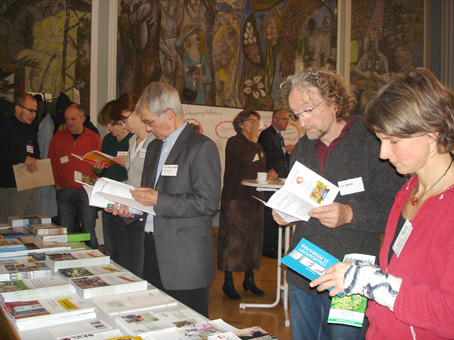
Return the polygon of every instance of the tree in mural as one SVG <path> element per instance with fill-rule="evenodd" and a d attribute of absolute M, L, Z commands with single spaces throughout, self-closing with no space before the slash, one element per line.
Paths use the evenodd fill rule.
<path fill-rule="evenodd" d="M 55 98 L 62 92 L 68 93 L 72 98 L 72 91 L 75 87 L 87 101 L 88 106 L 90 56 L 89 51 L 89 37 L 91 17 L 91 1 L 75 0 L 35 0 L 33 1 L 13 1 L 4 11 L 0 21 L 0 35 L 2 43 L 0 47 L 0 62 L 3 67 L 13 71 L 20 79 L 14 80 L 17 85 L 17 90 L 52 94 Z"/>

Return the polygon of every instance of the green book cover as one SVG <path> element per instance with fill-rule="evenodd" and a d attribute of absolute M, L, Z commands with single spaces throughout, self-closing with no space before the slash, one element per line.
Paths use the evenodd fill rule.
<path fill-rule="evenodd" d="M 72 234 L 67 234 L 67 242 L 74 242 L 89 241 L 90 239 L 90 233 L 70 233 Z"/>

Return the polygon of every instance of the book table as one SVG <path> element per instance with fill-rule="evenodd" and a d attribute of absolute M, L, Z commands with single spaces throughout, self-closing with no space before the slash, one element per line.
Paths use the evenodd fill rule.
<path fill-rule="evenodd" d="M 281 279 L 282 269 L 282 265 L 280 261 L 282 254 L 282 237 L 284 231 L 284 249 L 286 254 L 290 244 L 290 225 L 284 226 L 279 224 L 277 259 L 277 279 L 276 300 L 270 304 L 263 304 L 241 303 L 239 309 L 254 308 L 273 308 L 279 304 L 281 296 L 281 290 L 284 308 L 285 320 L 285 325 L 286 327 L 290 326 L 290 323 L 288 307 L 288 284 L 285 275 L 285 271 L 284 269 L 283 284 Z M 242 181 L 241 184 L 243 185 L 257 188 L 257 191 L 276 191 L 284 186 L 285 178 L 284 178 L 273 181 L 267 181 L 265 184 L 254 179 L 247 179 Z"/>
<path fill-rule="evenodd" d="M 3 330 L 9 338 L 7 339 L 22 340 L 55 340 L 55 339 L 48 330 L 55 327 L 60 327 L 63 325 L 18 332 L 7 318 L 3 309 L 4 308 L 0 308 L 0 323 Z M 68 325 L 83 324 L 95 320 L 102 320 L 114 328 L 112 329 L 119 329 L 125 336 L 130 334 L 127 329 L 115 322 L 115 318 L 121 315 L 125 315 L 125 313 L 114 315 L 109 315 L 95 305 L 92 298 L 84 300 L 89 304 L 95 306 L 96 315 L 97 315 L 96 319 L 92 319 L 75 323 L 66 324 Z M 158 313 L 158 312 L 171 311 L 185 308 L 189 308 L 177 300 L 177 304 L 175 305 L 165 307 L 150 309 L 152 311 Z M 156 289 L 148 283 L 148 290 Z M 210 320 L 202 316 L 201 317 L 206 321 Z M 127 293 L 123 295 L 129 295 Z"/>

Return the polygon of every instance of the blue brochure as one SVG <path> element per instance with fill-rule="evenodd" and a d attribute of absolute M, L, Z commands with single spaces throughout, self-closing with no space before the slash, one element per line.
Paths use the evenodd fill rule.
<path fill-rule="evenodd" d="M 299 243 L 296 248 L 287 255 L 281 259 L 281 262 L 290 268 L 312 281 L 322 275 L 324 275 L 327 268 L 340 261 L 331 255 L 307 240 L 303 238 Z M 337 295 L 343 297 L 343 292 Z M 329 290 L 332 290 L 332 286 Z"/>

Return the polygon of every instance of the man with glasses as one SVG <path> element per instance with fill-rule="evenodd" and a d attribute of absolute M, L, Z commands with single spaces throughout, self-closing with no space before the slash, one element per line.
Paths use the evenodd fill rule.
<path fill-rule="evenodd" d="M 21 93 L 15 100 L 14 115 L 10 115 L 3 119 L 0 128 L 0 219 L 0 223 L 7 223 L 9 216 L 13 216 L 34 215 L 38 214 L 39 206 L 38 189 L 31 189 L 18 192 L 12 166 L 21 163 L 25 163 L 27 170 L 31 173 L 38 170 L 36 159 L 40 159 L 40 152 L 37 137 L 37 130 L 32 124 L 37 112 L 37 102 L 34 97 L 25 93 Z"/>
<path fill-rule="evenodd" d="M 266 156 L 266 171 L 273 169 L 277 172 L 279 178 L 286 178 L 289 171 L 289 162 L 290 154 L 293 149 L 294 145 L 285 145 L 281 132 L 286 130 L 289 123 L 289 118 L 288 114 L 285 110 L 280 109 L 273 111 L 272 118 L 272 125 L 261 132 L 258 139 L 258 143 L 262 146 Z M 272 258 L 277 259 L 278 224 L 274 221 L 270 208 L 265 207 L 264 224 L 264 230 L 263 255 Z M 265 197 L 267 201 L 274 192 L 265 192 Z"/>
<path fill-rule="evenodd" d="M 404 182 L 390 165 L 379 160 L 380 144 L 376 137 L 365 127 L 361 116 L 348 117 L 357 101 L 349 85 L 341 77 L 323 69 L 310 69 L 299 74 L 291 76 L 281 84 L 281 95 L 293 119 L 299 122 L 300 126 L 305 129 L 306 135 L 299 140 L 291 154 L 290 167 L 298 161 L 336 185 L 343 180 L 347 190 L 342 189 L 333 204 L 311 209 L 309 222 L 297 222 L 290 250 L 291 252 L 303 237 L 342 261 L 345 254 L 358 253 L 378 256 L 380 245 L 380 234 L 384 232 L 386 221 L 396 193 Z M 364 330 L 367 320 L 363 321 L 363 328 L 327 323 L 331 300 L 327 292 L 322 293 L 310 288 L 309 281 L 296 272 L 289 269 L 287 275 L 291 312 L 292 339 L 364 339 Z M 273 210 L 275 221 L 281 224 L 287 223 Z"/>
<path fill-rule="evenodd" d="M 209 287 L 215 278 L 214 245 L 212 226 L 212 214 L 218 210 L 220 200 L 221 172 L 219 154 L 215 143 L 205 136 L 193 130 L 183 117 L 183 110 L 177 90 L 167 83 L 153 82 L 145 88 L 136 106 L 136 113 L 147 126 L 147 131 L 152 133 L 157 137 L 147 148 L 141 186 L 132 191 L 132 196 L 144 206 L 154 206 L 155 216 L 148 214 L 145 229 L 145 257 L 142 277 L 156 287 L 208 318 L 208 309 Z M 132 218 L 125 206 L 114 206 L 113 214 Z"/>
<path fill-rule="evenodd" d="M 101 151 L 102 142 L 98 134 L 83 126 L 85 119 L 84 110 L 79 104 L 71 104 L 65 111 L 64 115 L 65 117 L 66 127 L 54 135 L 49 146 L 48 155 L 51 160 L 55 183 L 55 187 L 57 195 L 58 215 L 62 226 L 68 228 L 68 233 L 74 233 L 76 221 L 76 210 L 81 221 L 82 232 L 86 233 L 90 233 L 90 241 L 85 242 L 91 249 L 98 249 L 98 244 L 95 231 L 97 212 L 96 208 L 89 206 L 88 196 L 81 184 L 74 181 L 74 174 L 76 170 L 91 177 L 96 177 L 93 168 L 86 162 L 80 160 L 72 155 L 73 154 L 82 156 L 89 152 L 94 150 Z"/>

